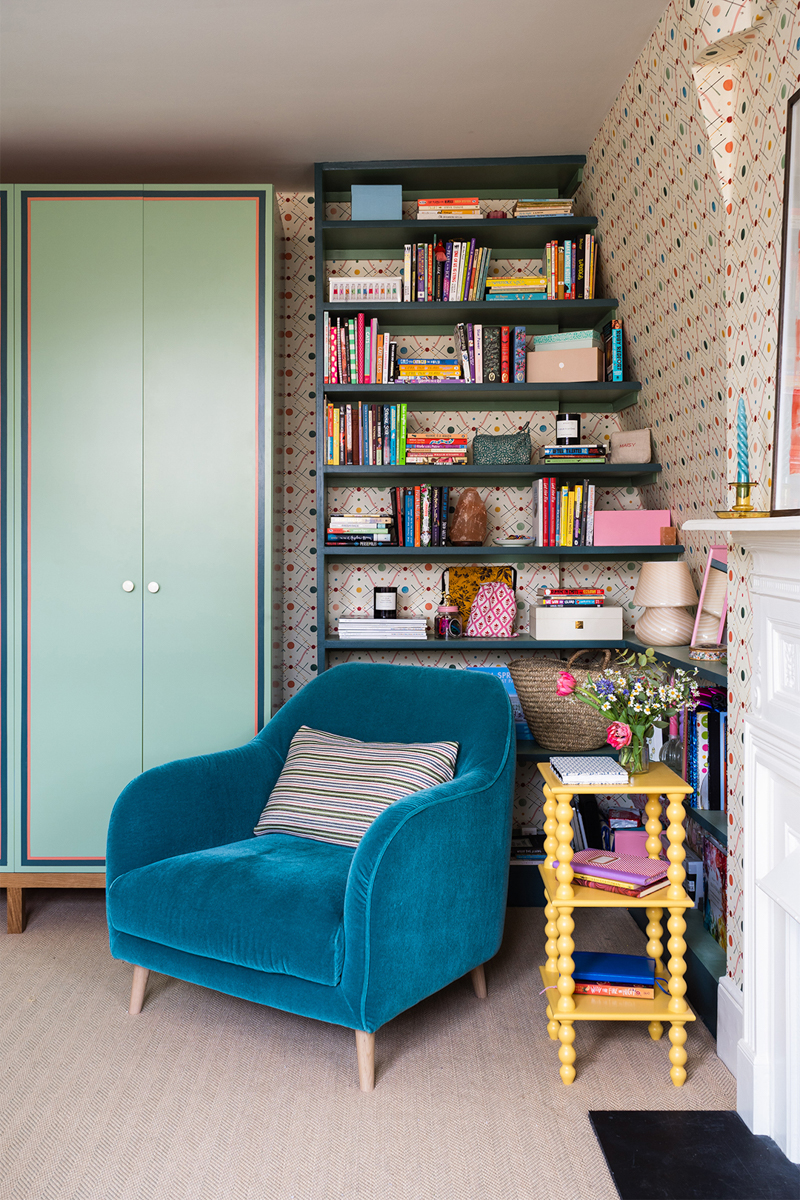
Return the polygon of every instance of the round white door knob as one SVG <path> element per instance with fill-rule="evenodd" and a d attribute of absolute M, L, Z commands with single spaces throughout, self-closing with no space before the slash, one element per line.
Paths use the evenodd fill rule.
<path fill-rule="evenodd" d="M 128 593 L 133 591 L 135 586 L 134 582 L 129 580 L 125 580 L 122 585 L 122 590 Z"/>
<path fill-rule="evenodd" d="M 148 592 L 155 593 L 159 591 L 159 584 L 156 582 L 152 582 L 148 584 Z"/>

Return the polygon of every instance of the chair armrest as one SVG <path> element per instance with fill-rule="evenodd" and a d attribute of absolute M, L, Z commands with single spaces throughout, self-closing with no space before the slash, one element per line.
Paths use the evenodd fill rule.
<path fill-rule="evenodd" d="M 173 856 L 239 841 L 253 834 L 253 829 L 282 768 L 284 760 L 264 729 L 251 743 L 232 750 L 174 761 L 147 771 L 133 780 L 121 793 L 111 813 L 107 837 L 106 881 L 107 887 L 118 876 L 138 867 Z"/>
<path fill-rule="evenodd" d="M 483 768 L 467 771 L 450 782 L 412 795 L 391 805 L 372 824 L 359 845 L 352 861 L 345 899 L 344 920 L 346 953 L 341 982 L 361 1029 L 372 1030 L 494 955 L 501 942 L 506 907 L 515 761 L 513 728 L 503 765 L 493 778 Z"/>

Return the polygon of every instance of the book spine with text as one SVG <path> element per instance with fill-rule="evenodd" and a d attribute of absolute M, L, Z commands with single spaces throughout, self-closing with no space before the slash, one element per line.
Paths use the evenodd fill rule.
<path fill-rule="evenodd" d="M 625 985 L 575 980 L 574 995 L 594 995 L 640 999 L 654 999 L 656 989 L 635 985 Z"/>
<path fill-rule="evenodd" d="M 514 383 L 526 383 L 526 330 L 524 326 L 514 326 Z"/>
<path fill-rule="evenodd" d="M 475 353 L 475 369 L 474 382 L 479 383 L 484 383 L 483 366 L 483 326 L 480 324 L 474 324 Z"/>
<path fill-rule="evenodd" d="M 503 383 L 508 383 L 510 379 L 510 327 L 506 326 L 502 326 L 500 340 L 500 381 Z"/>
<path fill-rule="evenodd" d="M 357 313 L 357 361 L 356 365 L 357 373 L 357 382 L 362 385 L 365 381 L 365 313 Z"/>
<path fill-rule="evenodd" d="M 403 282 L 403 301 L 408 302 L 412 299 L 411 292 L 411 244 L 404 244 L 404 251 Z"/>
<path fill-rule="evenodd" d="M 500 328 L 496 326 L 484 326 L 483 335 L 484 381 L 488 383 L 495 383 L 500 381 Z"/>

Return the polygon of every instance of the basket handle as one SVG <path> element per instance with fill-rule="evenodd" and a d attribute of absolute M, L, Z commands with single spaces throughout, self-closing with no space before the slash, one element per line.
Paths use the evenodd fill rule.
<path fill-rule="evenodd" d="M 567 668 L 570 668 L 577 659 L 587 654 L 594 657 L 599 653 L 603 653 L 603 661 L 601 670 L 607 669 L 611 661 L 611 652 L 608 648 L 601 651 L 597 649 L 579 649 L 569 659 L 567 663 Z"/>

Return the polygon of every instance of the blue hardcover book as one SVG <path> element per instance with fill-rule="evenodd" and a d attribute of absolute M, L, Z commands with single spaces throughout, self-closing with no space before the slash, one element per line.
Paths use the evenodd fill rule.
<path fill-rule="evenodd" d="M 414 547 L 414 497 L 413 488 L 409 488 L 406 493 L 405 500 L 405 545 L 408 547 Z"/>
<path fill-rule="evenodd" d="M 440 542 L 440 546 L 446 546 L 447 542 L 448 512 L 448 498 L 449 490 L 448 486 L 443 486 L 442 490 L 441 513 Z"/>
<path fill-rule="evenodd" d="M 515 689 L 514 683 L 507 667 L 497 666 L 469 666 L 465 669 L 493 675 L 498 678 L 505 688 L 511 703 L 517 738 L 527 740 L 533 740 L 532 735 L 523 714 L 520 702 Z"/>
<path fill-rule="evenodd" d="M 362 451 L 361 462 L 365 465 L 372 465 L 371 448 L 369 434 L 369 404 L 364 403 L 362 410 Z"/>
<path fill-rule="evenodd" d="M 574 963 L 573 979 L 589 982 L 605 982 L 615 984 L 654 987 L 655 973 L 655 961 L 647 956 L 629 955 L 601 952 L 573 951 L 572 955 Z"/>
<path fill-rule="evenodd" d="M 513 379 L 515 383 L 526 383 L 526 328 L 523 326 L 514 326 L 514 352 Z"/>
<path fill-rule="evenodd" d="M 527 302 L 538 300 L 547 300 L 547 293 L 543 290 L 539 290 L 532 292 L 521 292 L 511 293 L 503 292 L 486 294 L 485 301 L 516 301 L 523 300 Z"/>

